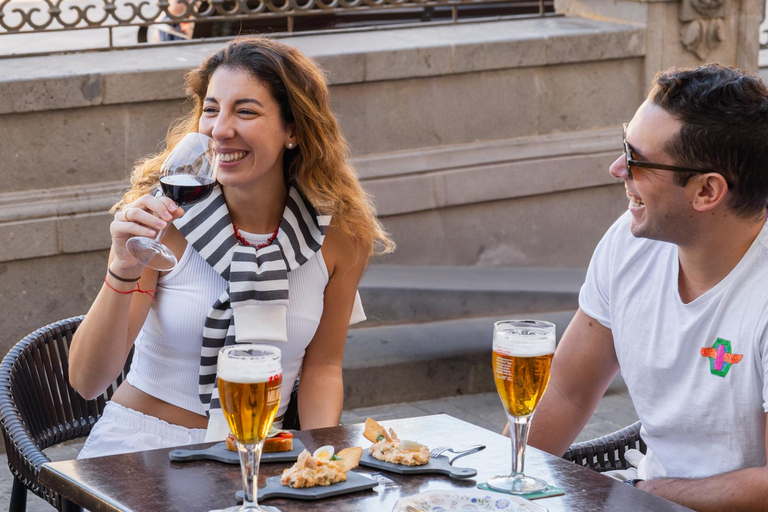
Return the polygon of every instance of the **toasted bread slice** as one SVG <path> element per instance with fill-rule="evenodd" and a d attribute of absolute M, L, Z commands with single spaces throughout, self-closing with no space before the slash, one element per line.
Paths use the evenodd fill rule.
<path fill-rule="evenodd" d="M 340 451 L 335 455 L 340 459 L 338 462 L 342 471 L 346 472 L 357 467 L 363 451 L 362 447 L 349 447 Z"/>
<path fill-rule="evenodd" d="M 286 452 L 292 450 L 293 434 L 292 432 L 282 431 L 276 435 L 266 439 L 263 448 L 263 453 L 278 452 Z M 238 449 L 234 436 L 231 432 L 226 439 L 226 448 L 231 451 L 237 451 Z"/>
<path fill-rule="evenodd" d="M 293 437 L 293 432 L 283 431 L 273 437 L 268 437 L 265 441 L 263 449 L 263 453 L 280 452 L 292 451 Z"/>
<path fill-rule="evenodd" d="M 364 437 L 373 443 L 380 441 L 379 435 L 380 436 L 386 437 L 386 432 L 384 428 L 374 420 L 372 418 L 368 418 L 365 423 L 365 426 L 363 434 Z"/>

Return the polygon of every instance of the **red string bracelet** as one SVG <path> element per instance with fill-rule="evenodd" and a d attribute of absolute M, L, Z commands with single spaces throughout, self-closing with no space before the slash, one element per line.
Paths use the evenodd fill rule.
<path fill-rule="evenodd" d="M 138 282 L 136 282 L 136 289 L 128 291 L 120 291 L 114 288 L 109 284 L 107 280 L 107 276 L 105 276 L 104 281 L 107 287 L 116 292 L 120 294 L 130 294 L 138 292 L 139 293 L 147 294 L 154 302 L 155 300 L 153 293 L 157 291 L 156 289 L 152 290 L 142 290 Z"/>

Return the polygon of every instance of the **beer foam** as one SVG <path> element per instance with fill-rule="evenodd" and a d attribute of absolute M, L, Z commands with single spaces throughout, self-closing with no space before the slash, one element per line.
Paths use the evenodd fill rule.
<path fill-rule="evenodd" d="M 516 336 L 504 336 L 503 334 L 494 341 L 493 350 L 513 357 L 536 357 L 554 353 L 555 349 L 555 338 L 549 339 L 527 340 L 523 341 L 514 338 Z"/>
<path fill-rule="evenodd" d="M 270 360 L 268 363 L 255 364 L 254 360 L 245 358 L 228 358 L 220 357 L 217 371 L 218 377 L 229 382 L 251 384 L 268 382 L 270 378 L 281 373 L 282 368 L 279 361 Z"/>

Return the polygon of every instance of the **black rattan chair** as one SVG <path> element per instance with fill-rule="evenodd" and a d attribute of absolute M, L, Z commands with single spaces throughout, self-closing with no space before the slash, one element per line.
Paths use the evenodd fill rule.
<path fill-rule="evenodd" d="M 5 357 L 0 365 L 0 422 L 3 432 L 9 466 L 14 479 L 10 503 L 10 512 L 23 512 L 26 508 L 27 488 L 63 512 L 81 509 L 37 481 L 42 464 L 51 460 L 42 450 L 56 444 L 87 436 L 102 413 L 107 402 L 128 373 L 131 360 L 129 356 L 120 376 L 100 397 L 86 401 L 69 384 L 68 356 L 70 344 L 74 333 L 84 317 L 79 316 L 51 324 L 32 333 L 16 344 Z M 300 428 L 296 400 L 298 383 L 297 379 L 285 419 L 284 428 Z"/>
<path fill-rule="evenodd" d="M 639 421 L 615 432 L 592 440 L 573 444 L 563 456 L 563 458 L 599 472 L 614 470 L 628 469 L 630 465 L 624 458 L 626 451 L 634 448 L 645 454 L 647 447 L 640 437 L 640 428 L 641 424 Z"/>
<path fill-rule="evenodd" d="M 301 430 L 298 409 L 298 397 L 299 378 L 297 377 L 294 383 L 294 386 L 290 398 L 289 404 L 283 419 L 283 423 L 282 428 L 284 429 Z"/>
<path fill-rule="evenodd" d="M 84 317 L 79 316 L 51 324 L 32 333 L 16 344 L 5 357 L 0 365 L 0 422 L 3 432 L 9 466 L 14 478 L 10 507 L 11 512 L 26 510 L 27 488 L 63 512 L 81 509 L 37 481 L 42 464 L 51 460 L 42 450 L 56 444 L 87 436 L 94 424 L 101 415 L 106 403 L 127 374 L 131 358 L 129 357 L 123 372 L 104 394 L 93 400 L 85 400 L 69 385 L 68 354 L 73 334 Z"/>

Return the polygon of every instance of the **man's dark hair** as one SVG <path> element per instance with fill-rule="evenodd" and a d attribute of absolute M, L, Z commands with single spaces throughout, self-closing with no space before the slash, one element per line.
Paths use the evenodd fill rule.
<path fill-rule="evenodd" d="M 649 97 L 652 102 L 668 112 L 683 123 L 679 134 L 668 142 L 665 149 L 681 166 L 709 170 L 722 174 L 729 186 L 729 207 L 739 216 L 749 218 L 765 214 L 768 197 L 768 91 L 760 78 L 737 69 L 714 64 L 707 64 L 693 68 L 673 68 L 656 75 Z M 677 184 L 684 186 L 695 173 L 675 173 Z"/>

